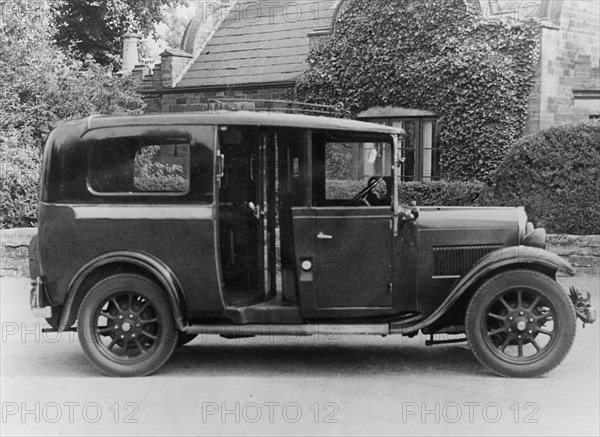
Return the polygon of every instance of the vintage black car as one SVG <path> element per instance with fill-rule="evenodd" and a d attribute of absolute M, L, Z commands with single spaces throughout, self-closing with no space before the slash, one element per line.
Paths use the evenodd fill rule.
<path fill-rule="evenodd" d="M 88 360 L 107 375 L 138 376 L 153 373 L 168 360 L 176 346 L 187 343 L 200 333 L 233 338 L 264 335 L 365 334 L 382 336 L 428 334 L 434 344 L 438 334 L 464 334 L 476 357 L 492 371 L 502 376 L 531 377 L 549 372 L 565 358 L 574 340 L 576 315 L 591 323 L 595 310 L 575 291 L 573 301 L 556 281 L 557 271 L 573 275 L 575 270 L 557 255 L 545 250 L 545 231 L 528 223 L 524 208 L 422 207 L 399 204 L 397 193 L 402 182 L 403 129 L 345 119 L 274 112 L 216 111 L 210 112 L 88 118 L 61 124 L 49 136 L 43 157 L 38 236 L 31 245 L 32 309 L 56 331 L 76 330 Z"/>

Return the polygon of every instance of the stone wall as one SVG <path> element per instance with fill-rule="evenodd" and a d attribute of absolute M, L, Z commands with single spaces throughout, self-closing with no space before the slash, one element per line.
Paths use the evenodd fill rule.
<path fill-rule="evenodd" d="M 547 239 L 548 249 L 568 260 L 577 270 L 578 274 L 585 275 L 600 276 L 600 235 L 586 236 L 558 235 L 549 235 Z M 37 232 L 36 228 L 0 230 L 1 254 L 1 261 L 0 276 L 14 277 L 19 276 L 27 277 L 29 273 L 28 245 L 31 239 Z"/>
<path fill-rule="evenodd" d="M 600 115 L 600 70 L 599 66 L 600 48 L 600 1 L 565 0 L 558 3 L 553 3 L 554 7 L 544 23 L 541 32 L 541 50 L 539 78 L 530 102 L 530 112 L 526 133 L 534 133 L 552 126 L 589 119 L 591 115 Z"/>

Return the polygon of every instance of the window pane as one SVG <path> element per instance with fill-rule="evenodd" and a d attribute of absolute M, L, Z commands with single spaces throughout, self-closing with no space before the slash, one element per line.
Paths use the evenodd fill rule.
<path fill-rule="evenodd" d="M 422 160 L 422 181 L 432 181 L 433 153 L 433 121 L 423 121 L 422 128 L 423 147 Z"/>
<path fill-rule="evenodd" d="M 402 167 L 402 181 L 415 181 L 415 164 L 416 162 L 415 151 L 417 135 L 416 121 L 405 121 L 403 122 L 395 122 L 394 125 L 397 123 L 401 123 L 399 127 L 401 127 L 406 131 L 406 135 L 401 146 L 401 155 L 406 159 Z"/>
<path fill-rule="evenodd" d="M 171 139 L 151 140 L 143 140 L 132 138 L 112 140 L 93 145 L 90 162 L 89 185 L 92 191 L 102 194 L 127 194 L 132 195 L 155 194 L 185 194 L 189 191 L 190 181 L 190 145 L 184 140 Z"/>
<path fill-rule="evenodd" d="M 391 175 L 391 167 L 392 145 L 385 143 L 326 143 L 325 167 L 326 179 L 326 199 L 333 200 L 347 200 L 352 198 L 363 189 L 380 178 Z M 386 181 L 381 181 L 373 192 L 377 199 L 386 199 L 388 195 Z"/>

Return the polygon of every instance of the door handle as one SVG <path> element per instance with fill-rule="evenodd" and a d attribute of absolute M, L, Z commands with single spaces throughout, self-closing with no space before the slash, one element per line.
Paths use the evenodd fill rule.
<path fill-rule="evenodd" d="M 318 236 L 317 234 L 317 239 L 322 240 L 332 240 L 333 238 L 333 236 L 322 233 L 324 232 L 319 232 Z"/>

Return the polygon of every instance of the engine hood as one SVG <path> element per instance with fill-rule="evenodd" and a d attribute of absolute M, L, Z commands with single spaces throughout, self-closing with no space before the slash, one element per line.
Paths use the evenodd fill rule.
<path fill-rule="evenodd" d="M 525 229 L 527 221 L 527 217 L 523 207 L 513 208 L 515 207 L 421 207 L 419 210 L 419 217 L 417 221 L 418 228 L 423 231 L 430 230 L 453 230 L 500 229 L 510 229 L 515 231 L 519 235 L 520 239 L 524 237 Z"/>

